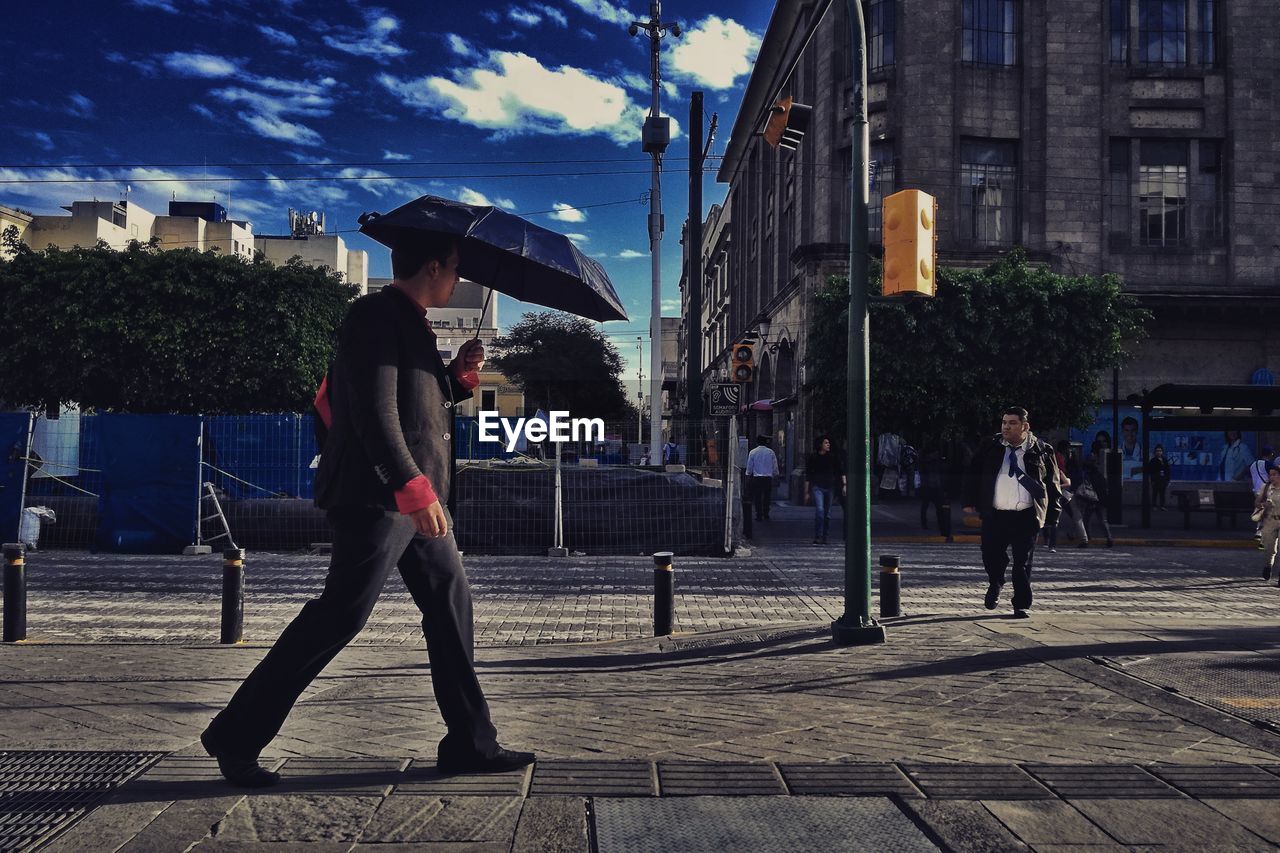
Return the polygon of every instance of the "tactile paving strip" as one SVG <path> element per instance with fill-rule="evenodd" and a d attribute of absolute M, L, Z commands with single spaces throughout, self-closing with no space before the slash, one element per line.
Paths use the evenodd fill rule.
<path fill-rule="evenodd" d="M 1038 765 L 1021 765 L 1028 772 L 1064 799 L 1089 799 L 1182 798 L 1182 793 L 1135 765 Z"/>
<path fill-rule="evenodd" d="M 161 753 L 139 752 L 33 751 L 0 751 L 0 851 L 29 851 L 82 816 L 106 795 L 109 790 L 127 780 L 160 757 Z"/>
<path fill-rule="evenodd" d="M 717 796 L 783 795 L 788 793 L 770 764 L 691 762 L 663 762 L 658 765 L 659 787 L 661 796 Z"/>
<path fill-rule="evenodd" d="M 896 805 L 884 798 L 789 797 L 735 798 L 720 797 L 684 797 L 667 799 L 595 799 L 594 804 L 597 845 L 600 853 L 724 853 L 775 853 L 779 851 L 852 850 L 934 851 L 938 849 Z"/>
<path fill-rule="evenodd" d="M 430 794 L 440 796 L 519 796 L 524 793 L 526 778 L 533 771 L 531 766 L 503 773 L 477 774 L 465 774 L 448 776 L 439 774 L 435 767 L 435 762 L 430 760 L 420 761 L 415 759 L 395 789 L 397 794 Z"/>
<path fill-rule="evenodd" d="M 530 796 L 652 797 L 656 795 L 653 770 L 649 761 L 539 761 L 535 766 Z"/>
<path fill-rule="evenodd" d="M 1148 768 L 1150 772 L 1197 799 L 1216 798 L 1280 798 L 1280 779 L 1260 767 L 1245 765 L 1154 765 Z"/>
<path fill-rule="evenodd" d="M 931 799 L 953 799 L 976 800 L 983 799 L 1006 800 L 1053 798 L 1053 793 L 1015 765 L 975 764 L 914 764 L 903 766 L 914 783 Z"/>
<path fill-rule="evenodd" d="M 892 795 L 919 799 L 922 795 L 895 764 L 852 764 L 827 763 L 823 764 L 787 764 L 778 766 L 792 794 L 803 795 L 885 796 Z"/>

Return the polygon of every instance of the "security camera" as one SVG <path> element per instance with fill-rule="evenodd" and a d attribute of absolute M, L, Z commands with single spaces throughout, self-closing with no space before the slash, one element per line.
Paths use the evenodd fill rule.
<path fill-rule="evenodd" d="M 629 35 L 633 37 L 637 35 L 638 31 L 638 27 L 636 23 L 629 24 L 628 31 Z"/>
<path fill-rule="evenodd" d="M 681 28 L 679 24 L 673 24 L 671 28 L 672 34 L 676 37 L 680 37 L 682 33 Z"/>

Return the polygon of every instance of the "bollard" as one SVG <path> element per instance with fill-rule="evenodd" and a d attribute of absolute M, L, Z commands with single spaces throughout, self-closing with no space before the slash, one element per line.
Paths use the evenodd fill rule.
<path fill-rule="evenodd" d="M 673 552 L 656 552 L 653 556 L 655 565 L 654 572 L 654 636 L 665 636 L 673 633 L 674 611 L 674 581 Z"/>
<path fill-rule="evenodd" d="M 895 555 L 882 555 L 879 560 L 880 566 L 880 616 L 884 618 L 901 617 L 900 596 L 901 592 L 900 557 Z"/>
<path fill-rule="evenodd" d="M 244 562 L 245 549 L 234 548 L 223 551 L 224 560 L 222 590 L 221 634 L 220 644 L 234 644 L 243 641 Z"/>
<path fill-rule="evenodd" d="M 13 642 L 25 640 L 27 634 L 26 617 L 25 545 L 21 543 L 5 543 L 2 548 L 5 563 L 3 582 L 4 603 L 3 608 L 3 642 Z"/>

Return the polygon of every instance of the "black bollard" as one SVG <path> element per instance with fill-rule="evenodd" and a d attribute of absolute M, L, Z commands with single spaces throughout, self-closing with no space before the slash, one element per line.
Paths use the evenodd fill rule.
<path fill-rule="evenodd" d="M 27 604 L 25 574 L 25 545 L 21 543 L 5 543 L 2 548 L 5 563 L 3 582 L 4 601 L 3 608 L 3 642 L 13 642 L 25 640 L 27 635 L 26 616 Z"/>
<path fill-rule="evenodd" d="M 655 565 L 654 574 L 654 636 L 665 636 L 673 633 L 674 611 L 674 581 L 673 552 L 656 552 L 653 556 Z"/>
<path fill-rule="evenodd" d="M 221 634 L 220 644 L 234 644 L 243 641 L 244 564 L 245 550 L 238 548 L 224 550 L 224 560 L 222 590 Z"/>
<path fill-rule="evenodd" d="M 879 560 L 880 566 L 880 616 L 884 618 L 901 617 L 900 597 L 901 591 L 900 558 L 895 555 L 882 555 Z"/>

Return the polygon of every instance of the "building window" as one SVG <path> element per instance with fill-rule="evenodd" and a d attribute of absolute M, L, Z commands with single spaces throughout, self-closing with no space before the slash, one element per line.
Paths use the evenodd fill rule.
<path fill-rule="evenodd" d="M 1129 19 L 1129 8 L 1130 0 L 1108 0 L 1109 6 L 1109 23 L 1110 35 L 1109 58 L 1112 63 L 1127 63 L 1128 59 Z"/>
<path fill-rule="evenodd" d="M 1213 66 L 1217 64 L 1216 36 L 1216 24 L 1218 4 L 1217 0 L 1198 0 L 1198 46 L 1199 52 L 1198 63 L 1205 66 Z"/>
<path fill-rule="evenodd" d="M 1138 197 L 1139 241 L 1141 245 L 1163 247 L 1184 245 L 1187 240 L 1187 213 L 1189 154 L 1189 146 L 1187 140 L 1142 140 L 1140 144 Z"/>
<path fill-rule="evenodd" d="M 1199 245 L 1222 245 L 1225 239 L 1224 204 L 1225 186 L 1223 156 L 1223 144 L 1221 140 L 1199 140 L 1196 144 L 1196 168 L 1191 187 L 1194 235 Z"/>
<path fill-rule="evenodd" d="M 1139 38 L 1140 60 L 1143 64 L 1165 66 L 1184 66 L 1187 60 L 1186 53 L 1186 0 L 1139 0 Z"/>
<path fill-rule="evenodd" d="M 1130 140 L 1126 138 L 1114 138 L 1110 140 L 1109 163 L 1109 238 L 1111 245 L 1121 247 L 1130 245 L 1131 224 L 1130 217 L 1131 175 L 1130 154 Z"/>
<path fill-rule="evenodd" d="M 496 390 L 481 390 L 481 411 L 496 411 Z"/>
<path fill-rule="evenodd" d="M 869 172 L 868 230 L 870 243 L 881 244 L 883 237 L 882 215 L 883 211 L 883 199 L 896 191 L 892 142 L 873 142 L 870 147 Z"/>
<path fill-rule="evenodd" d="M 960 185 L 960 240 L 980 246 L 1006 246 L 1014 244 L 1017 228 L 1017 142 L 1002 140 L 963 140 L 961 144 Z"/>
<path fill-rule="evenodd" d="M 997 66 L 1011 66 L 1017 64 L 1017 29 L 1016 8 L 1014 0 L 963 0 L 963 60 L 968 63 Z"/>
<path fill-rule="evenodd" d="M 869 73 L 875 73 L 892 67 L 895 60 L 895 5 L 893 0 L 871 0 L 866 5 L 867 18 L 866 23 L 868 34 L 868 63 Z"/>

